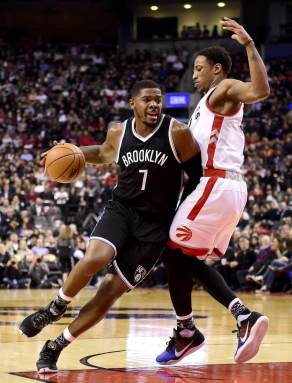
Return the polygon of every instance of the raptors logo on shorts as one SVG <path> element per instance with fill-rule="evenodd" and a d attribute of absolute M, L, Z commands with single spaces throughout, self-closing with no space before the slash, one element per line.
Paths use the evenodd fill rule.
<path fill-rule="evenodd" d="M 183 226 L 178 227 L 176 230 L 176 237 L 180 238 L 181 241 L 189 241 L 192 237 L 192 232 L 188 227 L 183 225 Z"/>

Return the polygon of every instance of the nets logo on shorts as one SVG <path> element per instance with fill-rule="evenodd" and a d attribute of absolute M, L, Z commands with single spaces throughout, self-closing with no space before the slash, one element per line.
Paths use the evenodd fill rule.
<path fill-rule="evenodd" d="M 146 275 L 146 270 L 143 266 L 139 265 L 136 270 L 134 276 L 134 281 L 137 283 L 141 281 Z"/>
<path fill-rule="evenodd" d="M 192 232 L 189 228 L 185 226 L 181 226 L 176 229 L 176 237 L 177 237 L 182 241 L 189 241 L 192 237 Z"/>

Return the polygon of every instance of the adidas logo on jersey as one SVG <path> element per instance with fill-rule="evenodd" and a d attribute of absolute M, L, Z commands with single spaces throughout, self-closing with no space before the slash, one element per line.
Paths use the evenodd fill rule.
<path fill-rule="evenodd" d="M 189 228 L 185 226 L 181 226 L 176 229 L 176 237 L 177 237 L 182 241 L 189 241 L 192 237 L 192 232 Z"/>

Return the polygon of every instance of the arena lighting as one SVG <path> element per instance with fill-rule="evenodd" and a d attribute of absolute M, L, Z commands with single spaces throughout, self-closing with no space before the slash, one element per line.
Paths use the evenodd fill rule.
<path fill-rule="evenodd" d="M 160 8 L 156 5 L 152 5 L 151 7 L 150 5 L 150 10 L 152 11 L 156 11 Z"/>
<path fill-rule="evenodd" d="M 192 7 L 192 5 L 190 4 L 184 4 L 183 8 L 184 7 L 186 9 L 191 9 Z"/>
<path fill-rule="evenodd" d="M 218 7 L 222 8 L 226 6 L 226 3 L 224 2 L 218 2 L 217 5 Z"/>

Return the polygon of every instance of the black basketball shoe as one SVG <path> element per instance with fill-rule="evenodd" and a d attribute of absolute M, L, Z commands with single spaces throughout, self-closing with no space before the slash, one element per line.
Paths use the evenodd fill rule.
<path fill-rule="evenodd" d="M 165 365 L 175 364 L 186 356 L 196 351 L 204 345 L 204 341 L 205 339 L 202 333 L 196 328 L 193 336 L 188 338 L 180 336 L 179 332 L 175 329 L 173 329 L 173 335 L 170 339 L 165 350 L 161 354 L 156 357 L 156 362 L 160 364 Z"/>
<path fill-rule="evenodd" d="M 60 354 L 62 350 L 62 347 L 58 347 L 57 343 L 53 341 L 49 340 L 47 340 L 40 353 L 38 361 L 36 362 L 37 370 L 40 373 L 53 373 L 58 371 L 57 365 L 56 364 L 58 360 Z"/>
<path fill-rule="evenodd" d="M 42 329 L 51 323 L 59 320 L 64 314 L 68 306 L 64 306 L 61 311 L 57 311 L 53 301 L 45 308 L 43 308 L 32 314 L 26 317 L 22 322 L 19 327 L 20 332 L 28 337 L 33 337 L 39 333 L 40 333 Z"/>
<path fill-rule="evenodd" d="M 250 316 L 245 320 L 240 323 L 238 326 L 237 324 L 238 330 L 236 330 L 238 339 L 238 344 L 236 352 L 234 358 L 237 363 L 242 363 L 247 361 L 254 357 L 257 353 L 263 339 L 266 334 L 268 329 L 269 319 L 265 316 L 261 314 L 256 312 L 252 312 Z"/>

